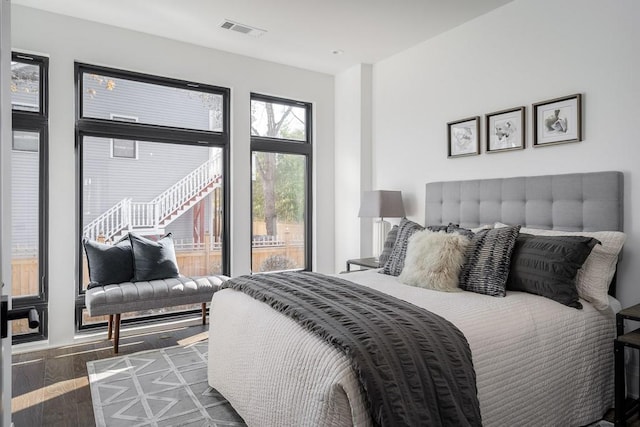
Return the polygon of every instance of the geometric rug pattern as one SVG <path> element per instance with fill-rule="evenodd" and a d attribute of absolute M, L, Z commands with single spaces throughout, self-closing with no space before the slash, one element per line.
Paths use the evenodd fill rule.
<path fill-rule="evenodd" d="M 186 346 L 180 346 L 147 351 L 89 362 L 87 364 L 96 425 L 100 427 L 161 426 L 215 427 L 230 426 L 245 426 L 244 422 L 231 406 L 227 400 L 207 383 L 207 360 L 208 344 L 206 340 Z"/>
<path fill-rule="evenodd" d="M 100 360 L 87 362 L 96 427 L 163 426 L 207 427 L 240 426 L 246 425 L 224 397 L 214 389 L 207 385 L 207 368 L 208 341 L 204 340 L 187 346 L 179 346 L 147 351 Z M 605 421 L 599 421 L 587 427 L 613 427 L 612 423 Z"/>

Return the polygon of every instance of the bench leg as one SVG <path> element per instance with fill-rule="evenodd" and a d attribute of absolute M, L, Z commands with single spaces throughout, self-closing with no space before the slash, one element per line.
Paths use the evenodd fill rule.
<path fill-rule="evenodd" d="M 113 314 L 110 314 L 108 318 L 108 340 L 111 340 L 112 338 L 113 324 Z"/>
<path fill-rule="evenodd" d="M 114 337 L 114 353 L 117 354 L 118 352 L 119 341 L 120 329 L 121 314 L 119 314 L 121 313 L 115 314 Z"/>
<path fill-rule="evenodd" d="M 206 303 L 202 303 L 202 325 L 206 325 Z"/>

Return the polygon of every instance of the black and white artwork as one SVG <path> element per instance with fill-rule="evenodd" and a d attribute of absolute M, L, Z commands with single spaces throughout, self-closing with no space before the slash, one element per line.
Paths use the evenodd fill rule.
<path fill-rule="evenodd" d="M 525 146 L 525 107 L 518 107 L 512 109 L 504 110 L 485 115 L 486 125 L 486 149 L 487 153 L 523 149 Z"/>
<path fill-rule="evenodd" d="M 534 146 L 580 141 L 582 138 L 581 127 L 582 129 L 581 110 L 581 94 L 577 94 L 569 96 L 533 104 L 534 134 Z"/>
<path fill-rule="evenodd" d="M 479 117 L 474 117 L 447 123 L 448 133 L 448 158 L 481 154 L 480 153 L 479 136 Z"/>

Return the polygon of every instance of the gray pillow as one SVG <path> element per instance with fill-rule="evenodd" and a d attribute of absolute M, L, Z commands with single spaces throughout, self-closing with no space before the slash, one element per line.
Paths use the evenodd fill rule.
<path fill-rule="evenodd" d="M 576 279 L 577 273 L 584 263 L 595 245 L 601 242 L 593 238 L 581 236 L 535 236 L 521 233 L 518 238 L 511 259 L 511 268 L 507 285 L 507 290 L 521 291 L 543 296 L 573 308 L 581 309 L 582 305 L 579 301 L 579 296 L 576 286 Z"/>
<path fill-rule="evenodd" d="M 133 260 L 134 274 L 133 281 L 144 281 L 169 278 L 174 278 L 179 276 L 179 271 L 176 259 L 173 241 L 170 233 L 156 241 L 145 238 L 134 233 L 129 233 L 133 255 Z"/>
<path fill-rule="evenodd" d="M 455 224 L 450 222 L 448 225 L 431 225 L 426 227 L 429 231 L 438 232 L 442 231 L 448 234 L 457 232 L 457 233 L 466 237 L 470 239 L 473 237 L 474 233 L 473 231 L 465 228 L 460 227 L 459 224 Z"/>
<path fill-rule="evenodd" d="M 384 265 L 388 259 L 391 253 L 397 237 L 398 231 L 398 225 L 394 225 L 387 235 L 382 252 L 379 256 L 379 264 Z"/>
<path fill-rule="evenodd" d="M 392 250 L 387 261 L 386 262 L 381 273 L 394 276 L 398 276 L 402 272 L 406 255 L 408 240 L 416 231 L 420 231 L 424 229 L 422 226 L 403 217 L 398 227 L 398 234 Z"/>
<path fill-rule="evenodd" d="M 133 274 L 133 264 L 132 247 L 128 240 L 118 242 L 114 245 L 105 244 L 83 238 L 83 244 L 87 258 L 90 282 L 88 286 L 89 290 L 94 287 L 117 283 L 128 282 L 132 280 Z"/>
<path fill-rule="evenodd" d="M 520 225 L 494 229 L 482 230 L 474 235 L 466 251 L 466 260 L 461 270 L 459 288 L 469 291 L 494 296 L 506 296 L 506 284 L 509 273 L 511 257 L 519 232 Z"/>
<path fill-rule="evenodd" d="M 472 239 L 475 233 L 472 230 L 461 227 L 457 224 L 450 223 L 448 224 L 446 232 L 450 234 L 453 233 L 457 233 L 466 237 L 470 239 Z"/>

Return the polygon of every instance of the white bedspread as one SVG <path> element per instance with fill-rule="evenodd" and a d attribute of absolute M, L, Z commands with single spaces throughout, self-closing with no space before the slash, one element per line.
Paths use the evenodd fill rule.
<path fill-rule="evenodd" d="M 369 286 L 415 304 L 449 319 L 465 334 L 472 352 L 483 426 L 580 426 L 598 420 L 613 403 L 613 340 L 615 336 L 615 317 L 613 311 L 599 312 L 584 300 L 582 311 L 567 307 L 548 299 L 524 293 L 508 292 L 504 299 L 467 292 L 446 293 L 426 290 L 400 284 L 395 278 L 369 270 L 340 277 Z M 209 383 L 225 396 L 250 426 L 317 426 L 370 425 L 358 384 L 345 356 L 319 338 L 305 331 L 292 320 L 261 303 L 239 292 L 227 289 L 214 294 L 210 313 Z"/>

